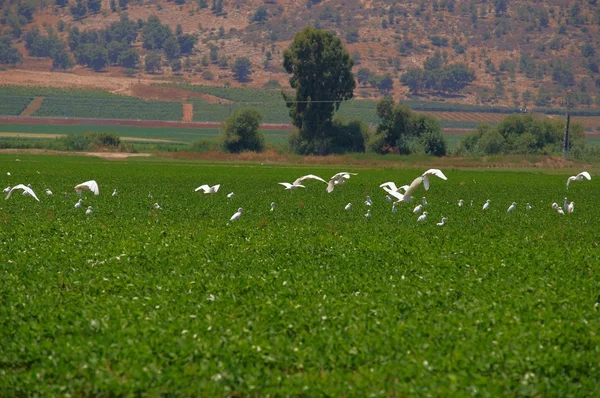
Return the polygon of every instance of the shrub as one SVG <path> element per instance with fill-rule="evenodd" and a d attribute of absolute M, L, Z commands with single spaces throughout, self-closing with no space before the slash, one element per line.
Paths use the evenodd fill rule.
<path fill-rule="evenodd" d="M 224 150 L 228 152 L 238 153 L 245 150 L 261 152 L 264 148 L 264 134 L 259 130 L 259 126 L 264 116 L 256 109 L 252 108 L 247 108 L 235 111 L 221 124 L 221 138 Z"/>

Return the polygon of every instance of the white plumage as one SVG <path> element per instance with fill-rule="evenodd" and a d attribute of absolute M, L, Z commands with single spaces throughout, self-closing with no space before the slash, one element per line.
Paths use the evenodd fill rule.
<path fill-rule="evenodd" d="M 81 191 L 84 190 L 88 190 L 94 193 L 94 195 L 99 195 L 99 187 L 96 181 L 94 180 L 90 180 L 83 183 L 76 185 L 74 188 L 78 195 L 81 195 Z"/>
<path fill-rule="evenodd" d="M 206 184 L 200 186 L 195 189 L 195 192 L 197 192 L 201 190 L 205 193 L 203 194 L 210 194 L 217 193 L 219 189 L 220 185 L 221 184 L 217 184 L 213 186 L 212 187 Z"/>
<path fill-rule="evenodd" d="M 5 199 L 8 200 L 12 194 L 13 191 L 18 190 L 23 190 L 23 194 L 32 195 L 30 196 L 34 197 L 38 202 L 39 200 L 34 191 L 29 187 L 23 184 L 18 184 L 10 189 Z"/>

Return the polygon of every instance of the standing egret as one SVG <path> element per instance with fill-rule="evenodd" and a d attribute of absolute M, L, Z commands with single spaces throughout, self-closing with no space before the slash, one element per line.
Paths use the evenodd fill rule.
<path fill-rule="evenodd" d="M 365 202 L 364 202 L 366 206 L 372 206 L 372 201 L 369 195 L 367 195 L 367 198 Z"/>
<path fill-rule="evenodd" d="M 229 199 L 233 197 L 234 196 L 234 192 L 229 192 L 231 193 L 227 194 L 227 198 Z"/>
<path fill-rule="evenodd" d="M 242 210 L 241 206 L 236 213 L 234 213 L 230 219 L 230 221 L 234 221 L 239 219 L 242 215 L 243 208 Z"/>
<path fill-rule="evenodd" d="M 567 211 L 568 209 L 569 204 L 568 203 L 567 197 L 565 197 L 563 203 L 563 207 L 564 211 Z"/>
<path fill-rule="evenodd" d="M 344 209 L 347 211 L 351 210 L 352 206 L 351 202 L 350 204 L 349 202 L 345 207 Z"/>
<path fill-rule="evenodd" d="M 470 201 L 470 206 L 473 207 L 473 200 Z"/>
<path fill-rule="evenodd" d="M 213 186 L 212 187 L 206 184 L 200 186 L 195 189 L 195 192 L 197 192 L 201 190 L 205 193 L 203 194 L 210 194 L 217 193 L 219 189 L 220 185 L 221 184 L 217 184 Z"/>
<path fill-rule="evenodd" d="M 528 202 L 526 205 L 526 210 L 528 210 L 528 211 L 532 209 L 532 207 Z"/>
<path fill-rule="evenodd" d="M 53 193 L 50 189 L 46 189 L 45 192 L 45 194 L 49 196 L 52 195 L 53 195 Z"/>
<path fill-rule="evenodd" d="M 566 184 L 566 188 L 568 191 L 569 184 L 572 182 L 579 182 L 583 180 L 584 178 L 588 180 L 591 180 L 591 176 L 590 175 L 587 171 L 583 171 L 575 176 L 572 176 L 568 177 Z"/>
<path fill-rule="evenodd" d="M 427 206 L 428 204 L 427 199 L 426 201 L 426 197 L 423 197 L 422 200 L 422 204 L 423 206 Z"/>
<path fill-rule="evenodd" d="M 516 206 L 516 202 L 513 202 L 509 207 L 507 210 L 507 213 L 509 213 L 515 210 Z"/>
<path fill-rule="evenodd" d="M 115 188 L 112 194 L 113 198 L 114 197 L 118 195 L 117 189 Z"/>
<path fill-rule="evenodd" d="M 562 215 L 564 216 L 565 214 L 562 208 L 558 207 L 556 210 L 558 214 Z"/>
<path fill-rule="evenodd" d="M 346 179 L 349 179 L 351 175 L 357 175 L 357 173 L 341 172 L 338 173 L 332 176 L 328 183 L 328 185 L 326 190 L 329 194 L 330 193 L 334 190 L 335 185 L 343 185 Z"/>
<path fill-rule="evenodd" d="M 426 212 L 422 212 L 424 213 L 418 217 L 417 222 L 420 223 L 424 222 L 426 220 L 427 216 L 428 213 L 425 211 Z"/>
<path fill-rule="evenodd" d="M 423 205 L 421 204 L 417 205 L 413 210 L 413 213 L 416 214 L 417 214 L 421 213 L 423 209 Z"/>
<path fill-rule="evenodd" d="M 569 214 L 572 214 L 574 210 L 574 203 L 575 202 L 571 201 L 568 206 L 567 210 Z"/>
<path fill-rule="evenodd" d="M 447 220 L 447 218 L 446 217 L 442 217 L 441 221 L 435 225 L 439 226 L 444 226 Z"/>
<path fill-rule="evenodd" d="M 484 210 L 488 210 L 490 206 L 490 201 L 488 198 L 482 208 Z"/>
<path fill-rule="evenodd" d="M 99 187 L 96 181 L 95 180 L 91 180 L 77 185 L 74 188 L 78 195 L 81 195 L 81 191 L 84 190 L 88 190 L 94 193 L 94 195 L 99 195 Z"/>
<path fill-rule="evenodd" d="M 153 208 L 156 210 L 161 209 L 161 207 L 158 203 L 154 203 Z"/>
<path fill-rule="evenodd" d="M 93 209 L 92 206 L 88 206 L 88 207 L 85 213 L 86 215 L 90 215 L 93 213 Z"/>
<path fill-rule="evenodd" d="M 39 200 L 35 193 L 30 187 L 23 184 L 19 184 L 19 185 L 13 187 L 9 190 L 7 195 L 5 199 L 8 200 L 12 194 L 13 190 L 19 190 L 19 189 L 23 190 L 23 193 L 34 197 L 38 202 Z"/>
<path fill-rule="evenodd" d="M 464 202 L 461 198 L 458 202 L 458 206 L 461 207 L 463 206 Z"/>
<path fill-rule="evenodd" d="M 279 184 L 285 187 L 285 190 L 294 190 L 298 188 L 305 188 L 305 186 L 300 184 L 292 184 L 285 182 L 280 182 Z"/>
<path fill-rule="evenodd" d="M 74 206 L 74 208 L 80 208 L 82 205 L 82 199 L 79 199 Z"/>
<path fill-rule="evenodd" d="M 366 218 L 369 218 L 371 215 L 371 211 L 369 208 L 367 212 L 365 215 Z"/>
<path fill-rule="evenodd" d="M 310 174 L 297 178 L 293 183 L 293 185 L 299 185 L 303 183 L 304 181 L 309 180 L 315 180 L 320 181 L 324 183 L 327 183 L 327 181 L 315 175 Z"/>
<path fill-rule="evenodd" d="M 11 176 L 11 173 L 9 172 L 7 172 L 7 176 Z"/>
<path fill-rule="evenodd" d="M 397 209 L 395 201 L 392 206 L 392 212 L 395 213 L 397 212 Z"/>
<path fill-rule="evenodd" d="M 273 212 L 275 207 L 275 202 L 271 202 L 270 209 L 271 212 Z"/>
<path fill-rule="evenodd" d="M 553 202 L 551 206 L 554 210 L 558 210 L 559 208 L 558 204 L 555 202 L 554 203 Z"/>
<path fill-rule="evenodd" d="M 150 191 L 149 190 L 148 196 L 147 196 L 149 200 L 150 198 L 150 201 L 153 197 Z"/>

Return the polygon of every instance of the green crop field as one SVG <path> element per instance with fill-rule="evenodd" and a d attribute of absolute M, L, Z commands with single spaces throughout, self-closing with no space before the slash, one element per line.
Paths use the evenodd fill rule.
<path fill-rule="evenodd" d="M 428 196 L 427 221 L 417 225 L 412 202 L 393 214 L 378 184 L 389 180 L 406 184 L 425 170 L 351 169 L 359 173 L 328 195 L 322 182 L 308 181 L 305 189 L 286 191 L 278 184 L 311 172 L 328 179 L 338 168 L 189 162 L 148 159 L 106 160 L 89 158 L 0 155 L 0 185 L 31 184 L 41 201 L 17 193 L 0 204 L 0 386 L 3 396 L 472 396 L 598 396 L 600 392 L 600 287 L 599 182 L 592 169 L 592 181 L 576 182 L 565 193 L 566 174 L 446 169 L 447 182 L 432 176 L 430 191 L 418 190 L 417 197 Z M 83 193 L 83 207 L 76 209 L 75 185 L 93 178 L 100 184 L 100 196 Z M 561 203 L 565 195 L 576 203 L 574 213 L 562 217 L 549 207 L 553 201 Z M 221 183 L 220 191 L 212 196 L 193 192 L 196 186 Z M 372 217 L 366 219 L 365 195 L 373 198 Z M 238 221 L 227 222 L 240 206 L 244 213 Z M 489 197 L 492 209 L 483 212 L 481 205 Z M 518 202 L 515 213 L 505 213 L 512 201 Z M 435 225 L 444 215 L 449 221 L 443 228 Z M 462 198 L 468 204 L 460 209 L 456 202 Z M 86 207 L 93 206 L 93 214 L 86 216 Z M 525 212 L 526 201 L 534 208 Z M 46 187 L 55 193 L 46 197 Z"/>

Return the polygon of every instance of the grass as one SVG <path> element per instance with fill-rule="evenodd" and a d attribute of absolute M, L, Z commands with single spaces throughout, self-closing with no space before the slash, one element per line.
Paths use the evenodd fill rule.
<path fill-rule="evenodd" d="M 576 213 L 561 218 L 549 206 L 554 201 L 563 202 L 566 174 L 445 170 L 448 181 L 434 179 L 427 194 L 429 219 L 418 226 L 408 204 L 394 215 L 377 185 L 384 181 L 409 182 L 423 170 L 364 169 L 329 195 L 321 182 L 310 182 L 304 190 L 286 191 L 276 184 L 310 172 L 327 178 L 339 168 L 206 163 L 128 159 L 124 161 L 63 157 L 1 155 L 2 184 L 30 183 L 40 196 L 40 203 L 18 194 L 0 204 L 0 375 L 0 390 L 7 395 L 143 395 L 214 396 L 218 395 L 369 396 L 427 395 L 446 396 L 484 395 L 597 396 L 600 392 L 598 354 L 598 303 L 600 262 L 595 238 L 600 214 L 595 202 L 600 189 L 596 179 L 572 185 L 567 196 L 576 202 Z M 83 195 L 84 208 L 75 209 L 74 185 L 92 178 L 99 181 L 101 196 Z M 199 195 L 192 190 L 203 183 L 222 185 L 217 195 Z M 373 198 L 372 219 L 364 218 L 366 194 Z M 228 225 L 228 218 L 240 207 L 244 208 L 242 219 Z M 515 213 L 504 213 L 512 201 L 519 203 Z M 441 229 L 434 224 L 446 215 L 449 224 Z M 481 206 L 489 197 L 493 208 L 483 213 Z M 476 206 L 456 207 L 458 198 Z M 84 209 L 91 204 L 95 212 L 85 217 Z M 355 204 L 352 212 L 342 210 L 347 202 Z M 524 210 L 525 201 L 534 205 L 530 213 Z M 56 195 L 44 196 L 43 189 L 50 188 Z M 274 213 L 268 210 L 271 201 L 277 203 Z M 114 187 L 120 191 L 117 197 L 109 196 Z M 163 208 L 152 210 L 155 201 Z"/>

